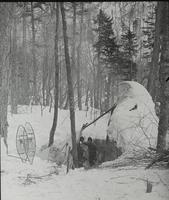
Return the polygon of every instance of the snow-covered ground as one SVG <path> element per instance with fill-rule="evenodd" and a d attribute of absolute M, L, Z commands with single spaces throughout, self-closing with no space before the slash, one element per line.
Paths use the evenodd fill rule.
<path fill-rule="evenodd" d="M 103 168 L 86 170 L 82 168 L 71 170 L 66 175 L 66 167 L 64 166 L 59 167 L 55 164 L 41 159 L 36 154 L 33 164 L 23 163 L 17 158 L 7 156 L 3 141 L 1 139 L 1 196 L 2 200 L 47 200 L 67 200 L 105 200 L 118 199 L 134 200 L 136 199 L 169 200 L 169 170 L 152 169 L 144 170 L 144 167 L 135 167 Z M 53 112 L 49 113 L 47 107 L 44 112 L 42 117 L 40 113 L 40 107 L 34 107 L 31 114 L 29 107 L 22 107 L 17 115 L 8 114 L 8 121 L 9 125 L 8 132 L 8 136 L 9 154 L 17 156 L 16 145 L 16 134 L 18 125 L 23 125 L 27 122 L 30 122 L 35 132 L 36 137 L 37 153 L 41 146 L 48 142 L 49 132 L 52 124 L 53 116 Z M 58 127 L 56 131 L 55 140 L 62 140 L 65 136 L 69 137 L 70 131 L 69 112 L 60 110 L 59 113 Z M 86 139 L 89 135 L 102 137 L 106 137 L 106 133 L 107 123 L 109 116 L 107 115 L 93 125 L 85 130 Z M 76 130 L 79 131 L 83 123 L 89 122 L 93 120 L 93 114 L 84 112 L 76 111 Z M 152 193 L 146 193 L 146 182 L 147 178 L 153 184 Z M 28 173 L 33 177 L 29 183 L 29 181 L 25 182 Z"/>

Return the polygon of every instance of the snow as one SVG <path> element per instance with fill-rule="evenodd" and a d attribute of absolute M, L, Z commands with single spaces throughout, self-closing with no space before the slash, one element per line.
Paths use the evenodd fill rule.
<path fill-rule="evenodd" d="M 132 81 L 125 81 L 120 83 L 118 96 L 117 105 L 111 117 L 110 124 L 108 131 L 109 138 L 117 141 L 117 145 L 123 149 L 123 151 L 128 152 L 139 150 L 143 151 L 149 147 L 155 147 L 156 145 L 158 129 L 158 118 L 155 112 L 155 107 L 151 97 L 147 90 L 140 84 L 136 82 Z M 132 110 L 135 106 L 138 108 Z"/>
<path fill-rule="evenodd" d="M 22 163 L 21 160 L 16 158 L 7 156 L 3 140 L 1 140 L 1 196 L 2 200 L 10 200 L 14 199 L 19 200 L 44 200 L 48 199 L 53 200 L 62 200 L 66 199 L 73 200 L 93 200 L 128 199 L 133 200 L 137 199 L 156 200 L 165 200 L 169 199 L 169 170 L 152 169 L 144 170 L 144 167 L 121 167 L 113 169 L 114 168 L 99 168 L 87 170 L 82 168 L 71 170 L 66 175 L 66 167 L 56 165 L 56 163 L 41 159 L 37 154 L 32 165 L 28 163 Z M 53 116 L 53 109 L 50 114 L 47 107 L 41 116 L 39 107 L 34 106 L 31 114 L 30 107 L 19 107 L 19 114 L 13 116 L 8 112 L 8 124 L 9 122 L 8 136 L 9 154 L 17 156 L 15 141 L 16 137 L 17 127 L 26 123 L 24 122 L 30 122 L 34 130 L 36 138 L 37 151 L 48 141 L 49 133 L 52 124 Z M 58 127 L 56 131 L 55 140 L 62 141 L 65 136 L 70 137 L 69 111 L 59 110 L 59 114 Z M 84 134 L 86 138 L 91 133 L 96 133 L 101 136 L 105 135 L 107 126 L 108 116 L 106 116 L 89 129 L 86 129 Z M 93 118 L 93 114 L 89 111 L 86 118 L 86 111 L 76 111 L 76 130 L 80 130 L 83 123 L 90 122 Z M 152 193 L 146 193 L 146 181 L 147 179 L 153 183 Z M 23 184 L 25 181 L 28 174 L 36 178 L 32 178 L 30 184 Z"/>

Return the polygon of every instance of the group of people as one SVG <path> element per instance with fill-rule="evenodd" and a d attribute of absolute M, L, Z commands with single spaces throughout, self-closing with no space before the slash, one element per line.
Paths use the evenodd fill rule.
<path fill-rule="evenodd" d="M 90 136 L 87 141 L 87 142 L 84 141 L 84 137 L 82 136 L 81 135 L 79 142 L 78 147 L 77 145 L 78 157 L 79 167 L 91 167 L 95 165 L 97 160 L 97 155 L 96 157 L 97 151 L 96 146 L 93 142 L 92 138 Z"/>

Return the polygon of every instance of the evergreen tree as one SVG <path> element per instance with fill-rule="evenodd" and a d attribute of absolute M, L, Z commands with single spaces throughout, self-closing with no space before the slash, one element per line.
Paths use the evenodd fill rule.
<path fill-rule="evenodd" d="M 98 24 L 98 28 L 95 29 L 95 30 L 98 34 L 98 39 L 94 45 L 94 47 L 99 55 L 102 62 L 102 63 L 107 65 L 112 63 L 116 61 L 118 49 L 118 44 L 117 46 L 116 38 L 113 31 L 112 26 L 112 18 L 111 18 L 105 14 L 101 9 L 98 15 L 97 14 L 97 19 L 93 22 L 96 24 Z"/>
<path fill-rule="evenodd" d="M 121 65 L 120 72 L 123 76 L 124 74 L 124 79 L 127 80 L 131 80 L 135 78 L 137 70 L 136 67 L 136 63 L 134 61 L 134 56 L 138 55 L 137 54 L 137 48 L 138 46 L 136 36 L 129 28 L 123 35 L 122 33 L 121 40 L 121 60 L 120 67 Z"/>
<path fill-rule="evenodd" d="M 103 96 L 98 97 L 102 99 L 102 100 L 100 104 L 101 111 L 103 111 L 109 108 L 110 96 L 110 87 L 112 79 L 112 72 L 117 72 L 116 66 L 119 61 L 119 47 L 116 41 L 116 36 L 115 38 L 114 32 L 112 28 L 112 18 L 111 18 L 105 14 L 103 10 L 100 10 L 99 14 L 97 15 L 97 19 L 93 22 L 98 26 L 95 30 L 98 35 L 98 36 L 97 40 L 93 46 L 95 49 L 97 53 L 98 57 L 98 71 L 97 69 L 98 74 L 102 73 L 104 71 L 105 73 L 101 75 L 97 76 L 98 85 L 96 89 L 101 88 L 101 93 Z M 103 69 L 99 70 L 102 65 Z"/>
<path fill-rule="evenodd" d="M 149 60 L 152 56 L 152 53 L 154 44 L 155 30 L 155 11 L 151 11 L 153 12 L 148 12 L 148 14 L 147 19 L 144 19 L 144 21 L 146 25 L 145 27 L 142 27 L 142 31 L 145 37 L 146 37 L 143 41 L 143 47 L 144 49 L 143 58 L 148 58 Z"/>
<path fill-rule="evenodd" d="M 159 101 L 160 96 L 159 92 L 159 82 L 158 78 L 159 70 L 159 61 L 160 43 L 160 39 L 158 35 L 159 35 L 160 25 L 159 21 L 160 19 L 161 18 L 157 17 L 157 6 L 155 11 L 154 7 L 153 9 L 148 15 L 147 20 L 145 20 L 145 22 L 147 25 L 143 30 L 144 35 L 147 37 L 146 40 L 143 41 L 144 52 L 143 56 L 144 58 L 148 58 L 148 62 L 149 62 L 151 67 L 150 68 L 147 86 L 147 90 L 148 90 L 152 97 L 153 101 Z"/>

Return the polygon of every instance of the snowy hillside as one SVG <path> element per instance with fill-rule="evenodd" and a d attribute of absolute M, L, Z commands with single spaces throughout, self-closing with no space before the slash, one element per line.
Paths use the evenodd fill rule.
<path fill-rule="evenodd" d="M 13 199 L 20 200 L 44 200 L 48 199 L 53 200 L 62 200 L 66 199 L 73 200 L 75 199 L 80 200 L 101 200 L 120 199 L 133 200 L 137 199 L 156 200 L 165 200 L 169 199 L 169 170 L 150 169 L 145 171 L 143 167 L 124 167 L 114 169 L 108 168 L 86 170 L 82 168 L 72 170 L 71 169 L 67 175 L 65 166 L 59 167 L 54 163 L 42 160 L 36 155 L 32 166 L 28 163 L 23 163 L 17 158 L 7 156 L 3 140 L 1 140 L 1 194 L 2 200 L 9 200 Z M 40 113 L 40 107 L 34 107 L 32 113 L 30 112 L 30 108 L 22 107 L 19 110 L 19 114 L 15 115 L 8 114 L 9 130 L 8 138 L 9 154 L 17 156 L 15 143 L 16 133 L 18 125 L 23 124 L 26 122 L 30 122 L 35 131 L 37 147 L 37 152 L 43 144 L 47 143 L 50 129 L 52 124 L 53 114 L 48 112 L 48 108 L 44 109 L 43 117 Z M 58 127 L 56 133 L 55 139 L 61 140 L 66 136 L 68 137 L 70 133 L 69 116 L 69 112 L 67 111 L 59 110 L 59 116 Z M 85 136 L 87 137 L 92 134 L 97 134 L 103 137 L 106 135 L 106 128 L 109 115 L 107 115 L 94 125 L 84 131 Z M 93 115 L 91 115 L 89 111 L 86 118 L 86 111 L 76 111 L 76 127 L 79 131 L 83 123 L 89 122 L 93 119 Z M 152 182 L 153 188 L 151 193 L 146 193 L 146 181 L 147 179 Z M 26 178 L 29 173 L 32 178 L 26 181 Z"/>

